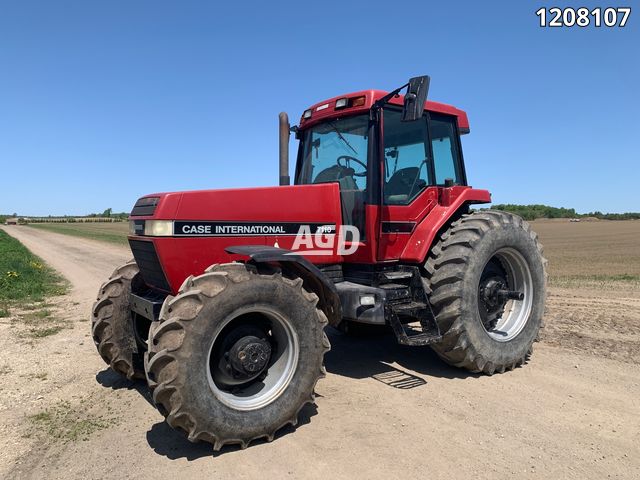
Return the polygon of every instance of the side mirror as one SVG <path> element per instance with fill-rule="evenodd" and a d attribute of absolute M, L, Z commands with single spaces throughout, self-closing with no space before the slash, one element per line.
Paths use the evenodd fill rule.
<path fill-rule="evenodd" d="M 402 113 L 402 122 L 419 120 L 421 118 L 424 110 L 424 105 L 427 97 L 430 81 L 430 76 L 421 76 L 419 77 L 414 77 L 409 80 L 407 91 L 404 98 L 404 105 Z"/>

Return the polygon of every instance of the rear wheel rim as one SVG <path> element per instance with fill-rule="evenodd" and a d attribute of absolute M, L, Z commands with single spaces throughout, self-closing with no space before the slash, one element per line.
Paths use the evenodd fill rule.
<path fill-rule="evenodd" d="M 488 308 L 485 297 L 483 297 L 483 289 L 488 285 L 481 280 L 478 291 L 478 308 L 482 326 L 489 337 L 498 342 L 507 342 L 512 340 L 520 334 L 525 327 L 531 314 L 534 293 L 532 276 L 528 263 L 524 257 L 518 250 L 511 248 L 503 248 L 496 251 L 484 267 L 483 276 L 491 269 L 489 281 L 503 282 L 503 286 L 510 290 L 520 292 L 524 294 L 523 300 L 506 300 L 502 306 L 503 310 L 502 314 L 489 325 L 487 323 L 486 312 Z M 501 269 L 495 269 L 495 261 L 500 265 Z M 495 309 L 495 305 L 490 306 Z"/>
<path fill-rule="evenodd" d="M 255 410 L 264 407 L 279 398 L 290 384 L 297 366 L 299 355 L 299 344 L 298 337 L 288 319 L 278 312 L 266 306 L 259 306 L 244 310 L 239 310 L 224 320 L 211 342 L 207 364 L 208 381 L 212 392 L 222 403 L 236 410 Z M 263 335 L 258 334 L 257 330 L 261 331 Z M 247 369 L 242 371 L 243 364 Z"/>

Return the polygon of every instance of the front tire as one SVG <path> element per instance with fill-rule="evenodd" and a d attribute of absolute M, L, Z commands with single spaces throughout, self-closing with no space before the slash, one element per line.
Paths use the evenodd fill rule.
<path fill-rule="evenodd" d="M 243 449 L 254 439 L 264 438 L 271 442 L 276 431 L 288 424 L 296 425 L 299 411 L 305 404 L 314 402 L 314 387 L 319 378 L 324 377 L 323 356 L 330 346 L 323 329 L 327 323 L 326 316 L 317 307 L 318 297 L 304 289 L 302 280 L 287 278 L 278 271 L 263 274 L 251 265 L 234 263 L 212 266 L 202 275 L 186 279 L 178 295 L 165 299 L 159 321 L 151 325 L 145 368 L 154 401 L 170 426 L 185 433 L 190 441 L 207 441 L 218 451 L 224 444 L 239 444 Z"/>
<path fill-rule="evenodd" d="M 475 372 L 494 373 L 512 369 L 525 363 L 542 326 L 546 293 L 546 261 L 543 256 L 543 250 L 529 224 L 517 216 L 498 211 L 482 211 L 463 216 L 444 232 L 432 250 L 426 264 L 426 284 L 436 319 L 443 336 L 442 341 L 432 347 L 445 362 Z M 517 297 L 517 294 L 524 294 L 521 300 L 507 296 Z"/>
<path fill-rule="evenodd" d="M 129 379 L 145 379 L 143 353 L 144 349 L 136 329 L 136 324 L 130 306 L 130 292 L 142 282 L 137 264 L 133 260 L 119 267 L 100 288 L 97 299 L 92 308 L 92 336 L 98 352 L 104 361 L 116 372 Z"/>

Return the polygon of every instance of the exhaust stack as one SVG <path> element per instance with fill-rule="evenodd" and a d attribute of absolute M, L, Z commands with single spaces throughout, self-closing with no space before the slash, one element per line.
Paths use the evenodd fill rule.
<path fill-rule="evenodd" d="M 290 185 L 289 168 L 289 146 L 290 126 L 287 113 L 282 111 L 279 115 L 279 185 Z"/>

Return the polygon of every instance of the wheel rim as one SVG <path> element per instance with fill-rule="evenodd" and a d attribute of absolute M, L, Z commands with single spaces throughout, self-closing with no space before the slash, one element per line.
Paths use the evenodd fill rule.
<path fill-rule="evenodd" d="M 478 290 L 478 308 L 482 325 L 486 333 L 493 339 L 500 342 L 508 342 L 517 336 L 524 328 L 531 314 L 534 292 L 531 272 L 528 263 L 520 252 L 512 248 L 504 248 L 497 251 L 489 260 L 483 269 Z M 518 293 L 523 295 L 523 299 L 503 298 L 506 290 L 513 296 Z"/>
<path fill-rule="evenodd" d="M 281 314 L 265 305 L 235 312 L 224 320 L 216 336 L 212 339 L 207 362 L 209 385 L 214 395 L 223 403 L 237 410 L 253 410 L 261 408 L 271 403 L 281 395 L 290 383 L 296 369 L 299 355 L 299 345 L 298 338 L 290 322 Z"/>

